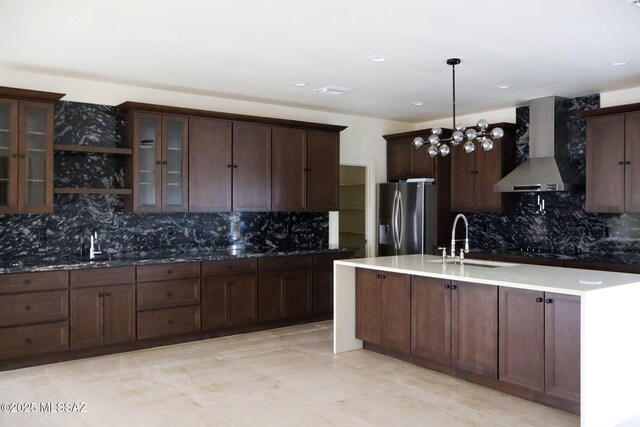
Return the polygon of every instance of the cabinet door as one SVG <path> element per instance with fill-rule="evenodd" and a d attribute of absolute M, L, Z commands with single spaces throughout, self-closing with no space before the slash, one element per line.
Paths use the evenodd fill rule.
<path fill-rule="evenodd" d="M 141 212 L 159 212 L 161 208 L 161 182 L 162 162 L 161 139 L 161 116 L 153 114 L 133 113 L 133 178 L 133 195 L 134 203 L 133 210 Z"/>
<path fill-rule="evenodd" d="M 0 99 L 0 213 L 8 213 L 17 212 L 18 192 L 18 100 Z"/>
<path fill-rule="evenodd" d="M 272 127 L 272 143 L 271 160 L 272 182 L 272 211 L 301 211 L 305 209 L 306 203 L 306 130 L 278 127 Z"/>
<path fill-rule="evenodd" d="M 261 322 L 282 319 L 284 316 L 283 293 L 283 278 L 281 272 L 259 273 L 258 286 L 258 320 Z"/>
<path fill-rule="evenodd" d="M 189 121 L 189 179 L 188 192 L 189 212 L 214 212 L 231 210 L 232 172 L 232 127 L 231 122 L 225 121 L 191 117 Z"/>
<path fill-rule="evenodd" d="M 502 203 L 503 193 L 493 191 L 493 186 L 503 177 L 503 170 L 502 163 L 503 159 L 502 146 L 503 142 L 501 141 L 496 143 L 494 149 L 490 151 L 484 151 L 479 145 L 476 149 L 480 150 L 476 153 L 476 179 L 477 191 L 476 195 L 477 199 L 476 206 L 478 211 L 487 212 L 501 212 L 503 209 Z"/>
<path fill-rule="evenodd" d="M 544 317 L 543 292 L 513 288 L 499 287 L 499 380 L 540 391 L 544 391 Z"/>
<path fill-rule="evenodd" d="M 497 378 L 498 358 L 498 301 L 497 286 L 452 281 L 452 349 L 452 363 L 455 367 Z"/>
<path fill-rule="evenodd" d="M 83 288 L 81 289 L 72 289 L 70 295 L 70 347 L 73 349 L 99 346 L 103 344 L 103 288 Z"/>
<path fill-rule="evenodd" d="M 284 312 L 285 318 L 290 318 L 303 316 L 311 314 L 311 270 L 291 270 L 283 273 L 284 293 Z"/>
<path fill-rule="evenodd" d="M 364 341 L 376 344 L 382 344 L 382 300 L 380 272 L 374 270 L 364 269 L 356 269 L 356 337 Z"/>
<path fill-rule="evenodd" d="M 220 327 L 228 325 L 228 308 L 227 283 L 229 279 L 227 276 L 218 276 L 216 277 L 208 277 L 202 279 L 202 325 L 203 329 Z"/>
<path fill-rule="evenodd" d="M 132 341 L 136 339 L 135 330 L 135 318 L 136 314 L 135 297 L 135 285 L 121 285 L 117 286 L 104 287 L 104 343 L 108 344 Z"/>
<path fill-rule="evenodd" d="M 271 207 L 271 126 L 243 123 L 233 123 L 233 194 L 232 203 L 234 211 L 269 211 Z"/>
<path fill-rule="evenodd" d="M 625 212 L 630 213 L 640 213 L 640 113 L 625 114 Z"/>
<path fill-rule="evenodd" d="M 411 343 L 411 287 L 410 276 L 405 274 L 382 272 L 381 277 L 382 313 L 382 342 L 385 347 L 407 353 L 410 353 Z"/>
<path fill-rule="evenodd" d="M 586 210 L 592 212 L 623 212 L 625 205 L 625 145 L 624 141 L 625 121 L 624 115 L 590 118 L 587 123 L 586 181 Z"/>
<path fill-rule="evenodd" d="M 189 146 L 188 141 L 188 117 L 164 116 L 162 118 L 162 210 L 166 212 L 186 211 L 188 206 L 188 150 Z"/>
<path fill-rule="evenodd" d="M 411 351 L 414 355 L 449 365 L 451 361 L 451 295 L 450 284 L 448 280 L 437 279 L 418 276 L 413 276 L 411 280 L 411 302 L 412 306 L 411 313 Z"/>
<path fill-rule="evenodd" d="M 317 131 L 313 131 L 309 130 L 307 136 L 307 211 L 338 211 L 339 187 L 339 159 L 340 153 L 339 136 L 339 132 Z"/>
<path fill-rule="evenodd" d="M 53 104 L 47 103 L 24 101 L 19 101 L 19 125 L 18 192 L 18 211 L 32 213 L 53 212 Z"/>
<path fill-rule="evenodd" d="M 476 153 L 468 154 L 464 152 L 463 145 L 461 144 L 451 149 L 451 191 L 450 195 L 451 211 L 456 212 L 472 212 L 476 210 Z"/>
<path fill-rule="evenodd" d="M 426 147 L 416 151 L 413 145 L 414 136 L 407 142 L 409 143 L 410 161 L 410 173 L 412 178 L 435 178 L 435 168 L 436 158 L 432 158 L 427 152 Z M 422 137 L 426 140 L 429 136 L 425 134 Z"/>
<path fill-rule="evenodd" d="M 255 274 L 245 274 L 243 275 L 235 275 L 229 277 L 227 294 L 228 302 L 228 322 L 229 326 L 234 326 L 257 323 L 257 280 Z"/>
<path fill-rule="evenodd" d="M 411 144 L 409 138 L 400 138 L 387 141 L 387 180 L 390 181 L 399 181 L 398 180 L 410 178 L 411 172 L 410 156 Z M 428 157 L 424 149 L 420 151 Z"/>
<path fill-rule="evenodd" d="M 580 322 L 581 302 L 580 297 L 576 296 L 550 293 L 545 293 L 545 392 L 550 395 L 577 401 L 580 397 Z"/>
<path fill-rule="evenodd" d="M 312 310 L 314 314 L 329 313 L 333 311 L 333 268 L 313 268 L 312 287 Z"/>

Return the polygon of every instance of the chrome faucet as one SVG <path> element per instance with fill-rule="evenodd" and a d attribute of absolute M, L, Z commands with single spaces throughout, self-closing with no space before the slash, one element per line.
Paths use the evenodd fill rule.
<path fill-rule="evenodd" d="M 102 253 L 100 247 L 98 243 L 98 234 L 95 230 L 91 233 L 90 237 L 90 241 L 89 258 L 91 260 L 95 259 L 96 255 L 101 255 Z"/>
<path fill-rule="evenodd" d="M 450 254 L 448 257 L 446 254 L 446 247 L 439 247 L 438 250 L 442 250 L 442 264 L 445 264 L 447 258 L 456 260 L 456 241 L 464 241 L 464 248 L 460 249 L 457 259 L 461 267 L 464 265 L 464 254 L 469 252 L 468 223 L 466 216 L 462 214 L 459 214 L 455 217 L 452 229 L 451 238 L 451 243 Z M 465 239 L 456 239 L 455 235 L 457 223 L 460 218 L 464 219 L 465 227 Z"/>

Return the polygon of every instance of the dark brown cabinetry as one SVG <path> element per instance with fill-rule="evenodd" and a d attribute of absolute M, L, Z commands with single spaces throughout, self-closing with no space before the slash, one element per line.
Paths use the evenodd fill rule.
<path fill-rule="evenodd" d="M 244 260 L 236 260 L 203 262 L 202 267 L 202 329 L 238 326 L 257 323 L 257 277 L 256 273 L 257 262 L 254 258 Z"/>
<path fill-rule="evenodd" d="M 426 141 L 428 137 L 431 133 L 431 129 L 424 129 L 415 131 L 383 136 L 387 142 L 387 177 L 388 181 L 395 181 L 413 178 L 436 178 L 436 162 L 443 158 L 433 158 L 427 154 L 426 147 L 419 150 L 414 149 L 413 140 L 417 137 L 421 137 Z M 443 131 L 449 133 L 448 129 Z"/>
<path fill-rule="evenodd" d="M 234 211 L 271 211 L 271 127 L 266 125 L 233 122 L 233 190 L 232 203 Z"/>
<path fill-rule="evenodd" d="M 410 331 L 411 317 L 411 293 L 410 276 L 401 274 L 364 269 L 356 269 L 356 337 L 366 342 L 379 345 L 392 350 L 409 353 L 411 348 L 411 335 Z"/>
<path fill-rule="evenodd" d="M 0 359 L 7 359 L 69 349 L 69 325 L 68 321 L 69 309 L 68 272 L 43 272 L 41 273 L 25 273 L 0 275 L 0 343 Z"/>
<path fill-rule="evenodd" d="M 258 259 L 258 318 L 260 322 L 298 317 L 308 315 L 312 313 L 311 302 L 311 257 L 306 255 L 286 257 L 267 257 Z"/>
<path fill-rule="evenodd" d="M 416 276 L 411 277 L 411 353 L 416 356 L 431 360 L 447 365 L 451 365 L 451 283 L 447 280 Z"/>
<path fill-rule="evenodd" d="M 333 261 L 341 259 L 351 258 L 354 254 L 350 253 L 339 253 L 337 254 L 321 254 L 313 255 L 312 263 L 313 265 L 312 290 L 312 311 L 314 314 L 333 313 Z"/>
<path fill-rule="evenodd" d="M 499 380 L 540 392 L 550 396 L 579 403 L 580 393 L 580 298 L 576 296 L 500 287 L 499 317 L 500 329 L 499 350 L 500 354 L 499 371 Z"/>
<path fill-rule="evenodd" d="M 306 150 L 307 131 L 302 129 L 276 127 L 272 127 L 272 151 L 271 155 L 272 187 L 272 210 L 277 211 L 303 211 L 306 207 L 307 162 L 306 155 Z"/>
<path fill-rule="evenodd" d="M 0 87 L 0 213 L 44 213 L 53 211 L 53 101 L 60 99 L 64 95 L 22 90 Z M 14 95 L 17 99 L 8 99 Z M 39 103 L 38 99 L 47 100 Z"/>
<path fill-rule="evenodd" d="M 232 123 L 228 121 L 203 118 L 189 117 L 189 212 L 232 211 Z"/>
<path fill-rule="evenodd" d="M 592 212 L 619 212 L 636 213 L 640 212 L 640 112 L 630 112 L 625 114 L 620 114 L 589 117 L 587 121 L 586 185 L 586 210 Z M 596 114 L 597 110 L 592 110 L 587 113 Z"/>
<path fill-rule="evenodd" d="M 513 169 L 515 160 L 515 126 L 507 123 L 499 123 L 494 125 L 503 128 L 505 132 L 503 139 L 496 143 L 492 151 L 485 151 L 477 146 L 474 153 L 468 154 L 464 152 L 463 144 L 451 148 L 451 212 L 501 212 L 510 210 L 512 201 L 509 193 L 494 192 L 493 187 L 497 182 Z"/>
<path fill-rule="evenodd" d="M 125 209 L 137 212 L 166 212 L 187 211 L 188 205 L 188 117 L 153 114 L 135 111 L 125 114 L 125 145 L 133 150 L 132 157 L 128 161 L 125 173 L 126 186 L 133 189 L 132 195 L 124 195 Z"/>
<path fill-rule="evenodd" d="M 178 264 L 171 264 L 140 266 L 136 268 L 137 283 L 136 288 L 137 322 L 137 337 L 140 339 L 171 335 L 199 330 L 201 325 L 200 300 L 200 263 L 182 263 Z"/>
<path fill-rule="evenodd" d="M 339 158 L 340 152 L 339 133 L 334 131 L 307 130 L 307 169 L 306 173 L 307 179 L 307 211 L 337 211 L 339 204 Z"/>
<path fill-rule="evenodd" d="M 75 270 L 70 272 L 70 283 L 72 288 L 70 292 L 70 345 L 71 349 L 91 347 L 131 341 L 135 340 L 135 267 L 119 267 L 105 269 Z"/>

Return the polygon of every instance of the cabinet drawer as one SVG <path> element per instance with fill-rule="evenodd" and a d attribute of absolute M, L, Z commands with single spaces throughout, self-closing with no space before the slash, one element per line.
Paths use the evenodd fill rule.
<path fill-rule="evenodd" d="M 0 329 L 0 341 L 2 344 L 0 347 L 0 358 L 4 358 L 3 359 L 64 350 L 69 349 L 69 331 L 68 321 L 49 323 L 36 325 L 7 328 Z"/>
<path fill-rule="evenodd" d="M 15 293 L 46 290 L 64 289 L 68 287 L 68 271 L 53 271 L 51 272 L 21 273 L 15 274 L 6 274 L 0 275 L 0 294 Z"/>
<path fill-rule="evenodd" d="M 137 308 L 139 311 L 196 304 L 200 303 L 200 278 L 196 279 L 190 279 L 143 283 L 137 285 Z"/>
<path fill-rule="evenodd" d="M 188 306 L 183 307 L 155 310 L 138 313 L 137 320 L 137 335 L 138 339 L 166 336 L 196 331 L 200 329 L 200 306 Z"/>
<path fill-rule="evenodd" d="M 38 323 L 65 320 L 68 318 L 68 291 L 55 291 L 31 293 L 8 295 L 0 296 L 0 327 L 24 325 Z"/>
<path fill-rule="evenodd" d="M 256 272 L 257 268 L 257 259 L 235 259 L 231 260 L 202 262 L 202 276 L 204 277 L 222 275 L 243 274 Z"/>
<path fill-rule="evenodd" d="M 200 276 L 200 262 L 196 263 L 186 263 L 166 264 L 143 266 L 139 266 L 136 268 L 137 272 L 137 282 L 150 282 L 154 281 L 178 279 L 193 278 Z"/>
<path fill-rule="evenodd" d="M 353 254 L 351 251 L 347 253 L 338 253 L 318 254 L 314 254 L 312 257 L 313 268 L 320 267 L 333 267 L 333 261 L 335 260 L 352 258 Z"/>
<path fill-rule="evenodd" d="M 70 271 L 70 285 L 72 288 L 79 287 L 87 287 L 124 284 L 130 284 L 135 283 L 135 269 L 134 265 L 129 267 L 120 267 L 79 270 L 74 270 Z"/>
<path fill-rule="evenodd" d="M 311 266 L 311 255 L 297 255 L 295 256 L 269 257 L 258 258 L 258 268 L 260 272 L 269 271 L 273 271 L 297 269 L 310 268 Z"/>

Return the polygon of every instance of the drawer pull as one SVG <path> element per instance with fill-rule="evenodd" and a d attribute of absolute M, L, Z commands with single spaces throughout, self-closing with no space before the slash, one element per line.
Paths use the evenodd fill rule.
<path fill-rule="evenodd" d="M 171 325 L 173 324 L 173 320 L 169 319 L 171 320 L 168 320 L 168 324 Z"/>
<path fill-rule="evenodd" d="M 172 274 L 173 272 L 170 268 L 168 271 L 167 269 L 167 274 Z"/>
<path fill-rule="evenodd" d="M 541 303 L 539 302 L 543 302 L 543 298 L 541 297 L 537 297 L 536 300 L 536 302 Z"/>
<path fill-rule="evenodd" d="M 166 293 L 168 294 L 167 295 L 168 297 L 172 297 L 173 295 L 174 294 L 170 291 Z"/>
<path fill-rule="evenodd" d="M 101 292 L 99 292 L 98 295 L 99 298 L 102 298 L 103 297 L 103 293 Z"/>
<path fill-rule="evenodd" d="M 447 285 L 444 285 L 445 290 L 446 289 L 450 289 L 451 286 L 449 284 L 445 284 Z"/>
<path fill-rule="evenodd" d="M 30 285 L 31 283 L 32 282 L 28 279 L 26 279 L 25 281 L 24 279 L 24 284 L 26 285 Z"/>
<path fill-rule="evenodd" d="M 455 290 L 456 288 L 457 290 L 457 285 L 451 285 L 451 289 Z"/>
<path fill-rule="evenodd" d="M 31 344 L 32 342 L 33 341 L 29 338 L 26 338 L 25 341 L 26 344 Z"/>
<path fill-rule="evenodd" d="M 32 306 L 29 305 L 25 306 L 25 310 L 28 311 L 32 310 L 31 309 L 31 307 Z"/>
<path fill-rule="evenodd" d="M 553 299 L 549 298 L 544 301 L 548 304 L 549 304 L 553 303 Z"/>

